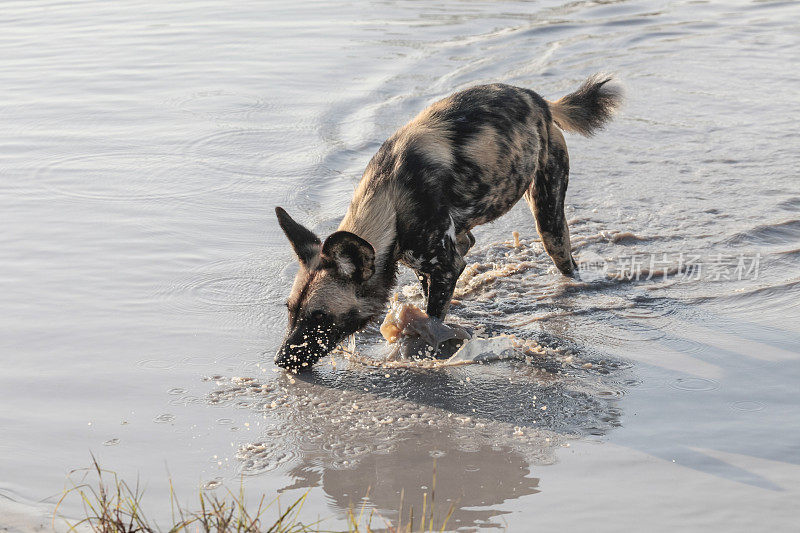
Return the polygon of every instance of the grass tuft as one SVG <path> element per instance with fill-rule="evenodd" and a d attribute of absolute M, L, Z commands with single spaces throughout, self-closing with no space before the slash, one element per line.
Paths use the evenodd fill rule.
<path fill-rule="evenodd" d="M 307 492 L 282 511 L 278 496 L 269 501 L 262 495 L 257 507 L 247 510 L 243 482 L 236 494 L 227 489 L 227 494 L 223 497 L 200 490 L 198 496 L 198 510 L 191 511 L 179 506 L 171 479 L 169 503 L 171 514 L 171 526 L 163 528 L 148 520 L 141 506 L 144 490 L 138 480 L 131 486 L 112 471 L 101 468 L 93 454 L 91 467 L 70 472 L 69 479 L 71 487 L 65 490 L 54 511 L 54 528 L 60 506 L 66 499 L 77 497 L 82 505 L 84 518 L 74 521 L 63 519 L 71 531 L 90 531 L 97 533 L 296 533 L 332 531 L 320 529 L 321 521 L 307 524 L 300 521 L 300 513 L 307 498 Z M 397 524 L 392 524 L 373 509 L 368 509 L 368 491 L 360 510 L 349 508 L 347 518 L 349 533 L 373 533 L 372 519 L 379 516 L 385 524 L 377 530 L 389 533 L 406 533 L 444 531 L 455 509 L 455 503 L 452 504 L 441 525 L 435 525 L 436 464 L 434 460 L 431 495 L 424 493 L 418 529 L 414 529 L 414 506 L 409 506 L 408 521 L 403 523 L 404 491 L 401 492 Z M 80 480 L 76 482 L 75 475 L 80 475 Z"/>

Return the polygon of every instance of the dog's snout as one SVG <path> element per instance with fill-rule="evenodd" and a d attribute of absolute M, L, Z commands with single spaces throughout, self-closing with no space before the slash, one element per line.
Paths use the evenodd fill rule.
<path fill-rule="evenodd" d="M 280 367 L 294 372 L 310 369 L 313 364 L 324 354 L 315 353 L 303 346 L 293 345 L 286 341 L 277 352 L 274 359 L 275 364 Z"/>
<path fill-rule="evenodd" d="M 297 368 L 299 366 L 296 355 L 295 355 L 284 345 L 276 352 L 274 359 L 275 364 L 279 367 L 292 370 Z"/>
<path fill-rule="evenodd" d="M 329 353 L 335 346 L 337 342 L 336 336 L 330 331 L 321 332 L 318 327 L 309 327 L 305 325 L 300 325 L 289 334 L 275 356 L 274 361 L 277 366 L 296 372 L 310 369 L 317 361 Z"/>

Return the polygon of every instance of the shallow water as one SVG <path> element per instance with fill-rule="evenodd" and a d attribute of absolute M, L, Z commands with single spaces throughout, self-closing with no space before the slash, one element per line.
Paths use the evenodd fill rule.
<path fill-rule="evenodd" d="M 435 459 L 437 514 L 454 505 L 451 527 L 491 527 L 620 530 L 648 524 L 648 530 L 786 529 L 800 518 L 800 397 L 800 195 L 797 134 L 800 9 L 794 2 L 445 2 L 220 4 L 6 2 L 0 15 L 0 118 L 0 214 L 0 287 L 5 311 L 0 322 L 0 495 L 21 502 L 56 502 L 70 470 L 89 465 L 91 450 L 107 468 L 147 481 L 150 501 L 164 500 L 168 475 L 188 501 L 199 486 L 218 491 L 237 488 L 241 474 L 252 497 L 281 490 L 287 500 L 312 491 L 302 516 L 341 524 L 349 507 L 373 509 L 393 521 L 403 492 L 406 510 L 431 493 Z M 285 327 L 283 303 L 296 267 L 272 212 L 277 204 L 322 234 L 336 228 L 364 166 L 383 140 L 430 101 L 473 84 L 498 81 L 534 88 L 547 98 L 559 97 L 596 70 L 616 71 L 626 82 L 628 101 L 620 117 L 594 139 L 568 137 L 572 166 L 568 213 L 580 279 L 561 278 L 544 254 L 524 202 L 497 222 L 479 229 L 451 318 L 488 336 L 508 334 L 527 340 L 539 351 L 508 360 L 443 368 L 383 368 L 340 354 L 325 360 L 310 375 L 293 377 L 274 372 L 271 361 Z M 360 352 L 379 353 L 376 331 L 359 336 Z M 406 272 L 398 289 L 410 302 L 420 295 Z M 64 512 L 78 514 L 77 502 L 65 503 Z"/>

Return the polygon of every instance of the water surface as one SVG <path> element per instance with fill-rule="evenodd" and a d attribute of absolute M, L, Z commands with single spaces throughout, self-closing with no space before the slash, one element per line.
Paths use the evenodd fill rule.
<path fill-rule="evenodd" d="M 145 480 L 154 506 L 166 495 L 168 475 L 188 501 L 197 489 L 237 489 L 241 475 L 252 496 L 280 491 L 287 501 L 310 490 L 303 517 L 341 525 L 348 508 L 365 506 L 394 521 L 401 500 L 418 508 L 431 490 L 435 460 L 438 514 L 453 506 L 452 527 L 552 527 L 617 531 L 648 524 L 648 530 L 785 530 L 800 517 L 800 397 L 800 195 L 797 133 L 800 9 L 792 2 L 609 1 L 266 3 L 5 3 L 0 18 L 0 214 L 0 288 L 4 310 L 0 325 L 0 495 L 33 506 L 56 502 L 70 470 L 88 465 L 91 453 L 125 477 Z M 572 172 L 567 203 L 580 279 L 560 277 L 542 250 L 526 204 L 480 230 L 451 316 L 485 335 L 512 334 L 539 348 L 527 358 L 439 369 L 374 367 L 334 355 L 304 377 L 274 372 L 271 361 L 285 327 L 284 301 L 296 266 L 272 211 L 277 204 L 323 235 L 337 227 L 367 160 L 393 131 L 435 99 L 477 83 L 504 82 L 532 88 L 555 99 L 598 70 L 616 71 L 627 85 L 627 104 L 618 119 L 592 140 L 569 135 Z M 419 297 L 413 278 L 405 273 L 397 290 L 409 301 Z M 376 345 L 374 331 L 358 340 L 365 351 Z M 78 514 L 77 501 L 63 511 Z"/>

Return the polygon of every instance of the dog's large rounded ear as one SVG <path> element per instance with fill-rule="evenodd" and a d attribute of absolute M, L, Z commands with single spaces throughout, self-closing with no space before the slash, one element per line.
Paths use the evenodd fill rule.
<path fill-rule="evenodd" d="M 290 242 L 300 262 L 307 266 L 313 261 L 317 260 L 319 256 L 321 248 L 321 241 L 314 233 L 305 227 L 293 220 L 284 209 L 276 206 L 275 210 L 280 226 Z"/>
<path fill-rule="evenodd" d="M 335 268 L 336 274 L 343 278 L 359 282 L 366 282 L 374 273 L 375 251 L 371 244 L 362 238 L 350 232 L 344 231 L 337 231 L 329 236 L 325 241 L 322 247 L 323 260 L 328 262 Z"/>

